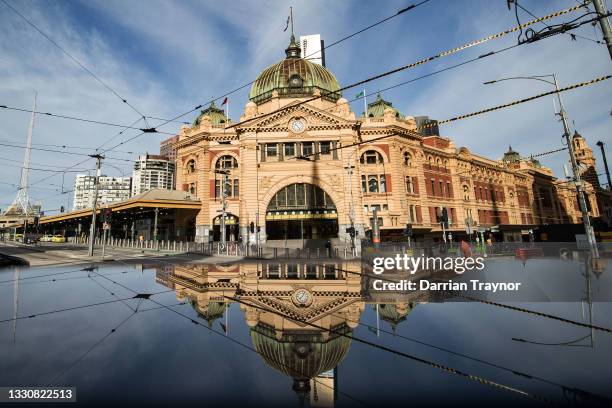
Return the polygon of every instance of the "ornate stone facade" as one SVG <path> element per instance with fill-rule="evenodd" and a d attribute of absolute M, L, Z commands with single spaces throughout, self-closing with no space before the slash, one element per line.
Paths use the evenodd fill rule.
<path fill-rule="evenodd" d="M 299 64 L 276 64 L 279 70 L 299 66 L 301 70 L 274 77 L 267 69 L 265 78 L 256 80 L 239 123 L 234 124 L 217 111 L 212 117 L 204 112 L 192 126 L 183 126 L 175 146 L 177 150 L 177 188 L 196 194 L 203 203 L 196 220 L 196 242 L 217 239 L 223 189 L 222 176 L 214 170 L 228 170 L 227 211 L 228 238 L 247 242 L 287 239 L 339 238 L 342 243 L 351 241 L 345 229 L 354 224 L 360 239 L 371 227 L 373 209 L 377 210 L 383 240 L 401 239 L 406 224 L 412 224 L 415 239 L 440 238 L 441 230 L 435 218 L 442 208 L 446 208 L 450 221 L 449 230 L 455 237 L 465 235 L 466 219 L 471 218 L 477 226 L 498 226 L 505 240 L 518 240 L 537 224 L 580 223 L 581 217 L 573 185 L 554 177 L 551 170 L 542 166 L 535 160 L 525 160 L 511 148 L 501 161 L 475 155 L 466 147 L 457 148 L 451 139 L 438 136 L 425 136 L 417 130 L 414 117 L 403 115 L 380 97 L 369 105 L 366 116 L 357 117 L 327 74 L 308 77 L 308 60 Z M 587 182 L 586 188 L 590 214 L 595 217 L 600 215 L 593 185 Z M 588 156 L 590 150 L 582 138 L 575 139 L 577 155 Z M 294 49 L 297 45 L 293 41 L 287 51 L 287 60 L 296 60 Z"/>

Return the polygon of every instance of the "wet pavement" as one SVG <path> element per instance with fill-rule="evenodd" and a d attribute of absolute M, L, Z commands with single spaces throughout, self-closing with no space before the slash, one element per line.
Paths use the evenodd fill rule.
<path fill-rule="evenodd" d="M 558 260 L 518 261 L 501 258 L 484 272 L 492 280 L 518 274 L 542 287 L 557 275 L 575 290 L 567 292 L 552 286 L 546 300 L 525 298 L 512 302 L 466 301 L 452 294 L 444 301 L 426 290 L 394 296 L 377 296 L 365 290 L 369 277 L 359 262 L 341 261 L 248 262 L 200 265 L 160 262 L 101 265 L 96 268 L 76 266 L 0 269 L 0 386 L 36 386 L 65 385 L 77 387 L 77 404 L 139 403 L 149 405 L 183 403 L 216 406 L 378 406 L 491 404 L 521 406 L 573 404 L 599 406 L 611 403 L 612 310 L 612 306 L 600 292 L 611 285 L 612 266 L 596 273 L 577 261 L 565 261 L 562 269 Z M 589 278 L 589 293 L 585 292 L 586 274 Z"/>

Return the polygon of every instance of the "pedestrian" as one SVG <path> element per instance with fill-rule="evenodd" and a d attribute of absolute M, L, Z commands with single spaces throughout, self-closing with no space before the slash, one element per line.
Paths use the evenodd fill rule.
<path fill-rule="evenodd" d="M 462 239 L 460 245 L 461 251 L 463 255 L 464 258 L 468 258 L 472 257 L 472 253 L 470 245 Z"/>

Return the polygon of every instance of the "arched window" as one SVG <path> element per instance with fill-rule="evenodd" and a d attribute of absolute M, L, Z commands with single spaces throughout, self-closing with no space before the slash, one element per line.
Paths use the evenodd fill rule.
<path fill-rule="evenodd" d="M 403 160 L 404 166 L 410 166 L 411 164 L 411 160 L 412 160 L 410 155 L 409 152 L 404 152 L 403 156 Z"/>
<path fill-rule="evenodd" d="M 227 170 L 231 169 L 238 168 L 238 163 L 236 159 L 232 156 L 230 155 L 222 155 L 217 161 L 215 167 L 215 169 L 220 170 Z"/>
<path fill-rule="evenodd" d="M 194 159 L 192 159 L 187 162 L 186 169 L 187 173 L 190 174 L 195 173 L 196 169 L 196 163 Z"/>
<path fill-rule="evenodd" d="M 469 201 L 470 197 L 469 192 L 469 187 L 467 185 L 463 185 L 463 197 L 465 201 Z"/>
<path fill-rule="evenodd" d="M 362 164 L 378 164 L 385 163 L 381 154 L 374 150 L 369 150 L 367 151 L 361 155 L 360 162 Z"/>

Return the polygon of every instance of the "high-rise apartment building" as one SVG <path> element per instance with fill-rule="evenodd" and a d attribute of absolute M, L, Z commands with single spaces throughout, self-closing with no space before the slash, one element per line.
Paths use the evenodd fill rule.
<path fill-rule="evenodd" d="M 145 154 L 139 157 L 134 166 L 132 181 L 132 196 L 140 194 L 153 189 L 166 189 L 170 190 L 174 189 L 175 162 L 166 156 Z"/>
<path fill-rule="evenodd" d="M 98 197 L 98 204 L 101 205 L 114 202 L 126 200 L 130 197 L 131 181 L 131 177 L 118 177 L 100 176 L 99 180 Z M 73 210 L 77 210 L 92 207 L 95 189 L 95 176 L 87 175 L 77 175 L 75 180 L 73 206 Z"/>

